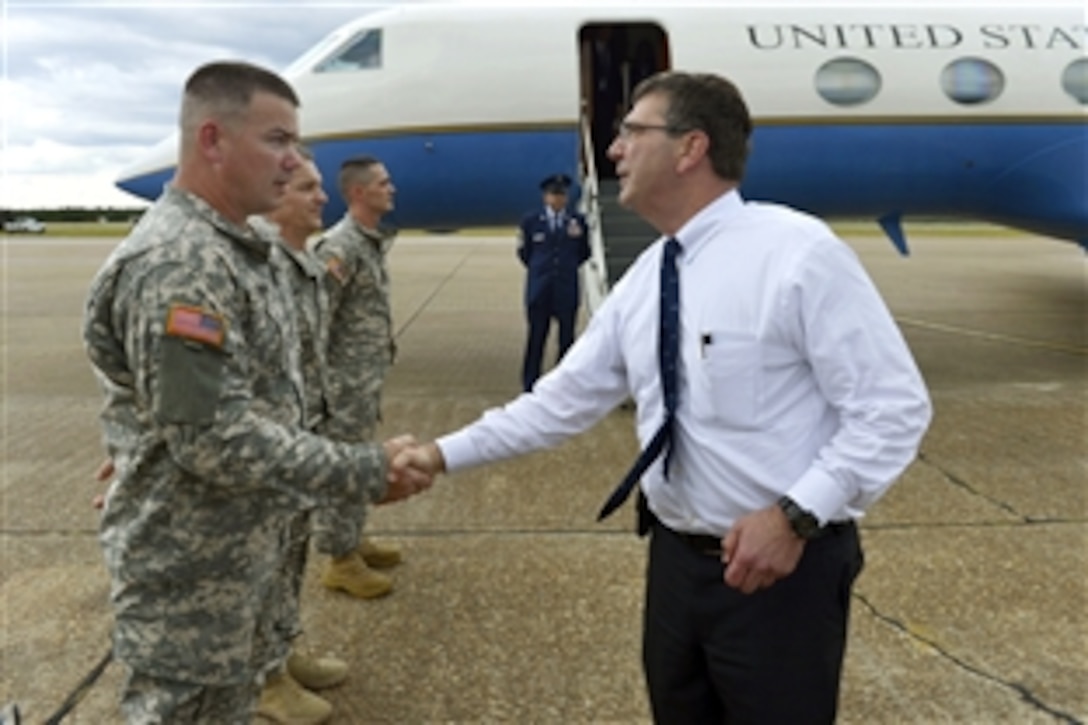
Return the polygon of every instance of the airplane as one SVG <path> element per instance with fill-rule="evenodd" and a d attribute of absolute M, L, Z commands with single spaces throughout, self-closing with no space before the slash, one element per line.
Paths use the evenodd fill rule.
<path fill-rule="evenodd" d="M 738 84 L 755 120 L 750 161 L 741 188 L 744 198 L 784 203 L 821 216 L 875 218 L 903 255 L 909 252 L 900 222 L 904 216 L 982 220 L 1078 243 L 1088 251 L 1088 32 L 1082 3 L 1065 1 L 1022 9 L 994 4 L 889 6 L 728 3 L 704 7 L 409 4 L 374 12 L 341 26 L 297 59 L 283 73 L 301 96 L 300 126 L 328 185 L 327 223 L 345 213 L 334 183 L 341 160 L 359 154 L 377 155 L 391 171 L 398 190 L 393 225 L 433 230 L 512 225 L 539 202 L 538 181 L 563 172 L 579 181 L 571 195 L 590 216 L 596 266 L 608 267 L 602 219 L 616 172 L 605 154 L 637 82 L 653 72 L 669 69 L 716 72 Z M 177 135 L 166 139 L 118 180 L 119 188 L 153 200 L 173 173 Z M 620 270 L 612 269 L 600 286 L 602 294 Z"/>

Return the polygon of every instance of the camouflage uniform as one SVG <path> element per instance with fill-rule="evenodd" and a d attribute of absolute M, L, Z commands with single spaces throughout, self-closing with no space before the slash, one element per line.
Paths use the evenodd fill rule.
<path fill-rule="evenodd" d="M 261 235 L 274 240 L 270 259 L 274 268 L 279 271 L 294 313 L 299 339 L 299 351 L 306 413 L 305 430 L 316 431 L 326 416 L 326 361 L 328 305 L 324 283 L 325 269 L 311 253 L 293 249 L 283 239 L 277 226 L 262 217 L 253 217 L 249 222 Z M 285 547 L 279 575 L 274 583 L 275 591 L 269 599 L 273 611 L 255 644 L 255 660 L 264 664 L 265 673 L 278 669 L 290 652 L 290 641 L 300 634 L 300 597 L 308 550 L 311 527 L 311 510 L 306 509 L 292 515 L 287 525 Z"/>
<path fill-rule="evenodd" d="M 395 356 L 386 256 L 393 243 L 393 235 L 364 228 L 347 215 L 318 241 L 314 252 L 326 263 L 330 321 L 328 347 L 329 383 L 329 416 L 320 431 L 336 441 L 364 442 L 372 439 L 379 421 L 381 390 L 385 375 Z M 318 551 L 337 557 L 346 556 L 358 546 L 366 518 L 341 510 L 317 511 L 314 518 L 314 539 Z"/>
<path fill-rule="evenodd" d="M 192 684 L 157 679 L 137 672 L 130 672 L 126 680 L 120 706 L 128 721 L 142 725 L 146 723 L 168 723 L 204 725 L 248 725 L 251 719 L 247 713 L 251 708 L 253 688 L 251 684 L 221 687 Z M 150 713 L 158 713 L 163 715 L 162 719 L 151 719 Z"/>
<path fill-rule="evenodd" d="M 253 640 L 259 624 L 269 615 L 266 602 L 281 559 L 287 520 L 295 511 L 316 506 L 342 506 L 363 511 L 366 502 L 385 495 L 385 459 L 380 446 L 337 444 L 303 430 L 305 407 L 294 315 L 277 270 L 269 264 L 270 242 L 229 222 L 197 197 L 170 186 L 123 243 L 114 251 L 92 282 L 83 327 L 84 344 L 107 398 L 101 416 L 106 447 L 117 468 L 101 520 L 100 539 L 112 581 L 111 596 L 115 614 L 114 645 L 115 655 L 141 676 L 220 687 L 253 684 L 262 663 L 254 661 Z"/>

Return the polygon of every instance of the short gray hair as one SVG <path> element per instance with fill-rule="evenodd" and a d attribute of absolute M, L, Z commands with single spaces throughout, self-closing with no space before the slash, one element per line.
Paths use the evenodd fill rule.
<path fill-rule="evenodd" d="M 703 131 L 710 138 L 708 155 L 715 173 L 721 178 L 740 182 L 743 177 L 748 154 L 752 123 L 748 109 L 740 92 L 734 84 L 722 77 L 714 74 L 665 71 L 646 78 L 634 88 L 632 104 L 647 95 L 662 94 L 669 104 L 664 119 L 671 133 L 681 133 L 697 129 Z"/>

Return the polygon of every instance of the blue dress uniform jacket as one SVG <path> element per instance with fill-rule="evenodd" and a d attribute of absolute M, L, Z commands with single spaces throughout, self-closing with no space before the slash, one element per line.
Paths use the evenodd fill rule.
<path fill-rule="evenodd" d="M 578 267 L 590 257 L 587 226 L 584 216 L 578 213 L 563 212 L 563 221 L 554 233 L 550 228 L 547 211 L 542 209 L 525 216 L 521 222 L 518 256 L 527 269 L 527 277 L 525 289 L 525 302 L 526 308 L 542 298 L 548 301 L 550 309 L 557 311 L 577 308 L 579 303 L 579 282 Z"/>
<path fill-rule="evenodd" d="M 548 211 L 543 208 L 525 216 L 521 221 L 518 256 L 527 269 L 524 299 L 529 326 L 529 332 L 523 367 L 523 388 L 528 391 L 540 374 L 541 360 L 551 320 L 555 318 L 559 327 L 559 358 L 563 355 L 573 342 L 575 321 L 580 298 L 578 267 L 590 257 L 587 225 L 583 215 L 563 210 L 560 222 L 554 231 L 551 227 Z"/>

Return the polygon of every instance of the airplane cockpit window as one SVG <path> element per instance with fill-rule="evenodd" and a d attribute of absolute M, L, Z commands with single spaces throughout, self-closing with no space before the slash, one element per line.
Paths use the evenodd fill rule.
<path fill-rule="evenodd" d="M 991 62 L 980 58 L 967 57 L 958 59 L 948 64 L 941 73 L 940 81 L 942 89 L 949 98 L 960 104 L 970 105 L 988 102 L 998 97 L 1004 91 L 1005 79 L 1001 70 Z"/>
<path fill-rule="evenodd" d="M 815 77 L 815 87 L 820 96 L 830 103 L 840 106 L 848 106 L 857 105 L 871 100 L 880 90 L 882 82 L 879 72 L 870 64 L 862 60 L 854 58 L 837 58 L 824 63 L 817 71 Z"/>
<path fill-rule="evenodd" d="M 1063 89 L 1078 102 L 1083 105 L 1088 105 L 1088 59 L 1082 58 L 1070 63 L 1063 72 L 1061 81 Z"/>
<path fill-rule="evenodd" d="M 382 29 L 369 29 L 354 36 L 346 43 L 341 46 L 326 59 L 317 64 L 314 72 L 346 72 L 367 69 L 380 68 L 382 64 Z"/>

